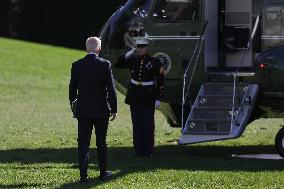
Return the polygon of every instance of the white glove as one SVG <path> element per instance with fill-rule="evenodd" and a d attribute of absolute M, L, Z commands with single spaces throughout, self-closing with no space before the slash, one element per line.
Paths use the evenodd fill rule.
<path fill-rule="evenodd" d="M 135 50 L 134 48 L 133 50 L 132 50 L 128 52 L 124 55 L 125 59 L 127 59 L 133 55 Z"/>
<path fill-rule="evenodd" d="M 162 103 L 158 100 L 156 100 L 155 103 L 155 108 L 158 108 L 161 104 Z"/>

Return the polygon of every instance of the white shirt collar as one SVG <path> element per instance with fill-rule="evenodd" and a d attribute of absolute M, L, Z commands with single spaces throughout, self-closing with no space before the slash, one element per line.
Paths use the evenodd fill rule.
<path fill-rule="evenodd" d="M 88 54 L 93 54 L 97 56 L 98 56 L 98 54 L 93 52 L 89 52 Z"/>

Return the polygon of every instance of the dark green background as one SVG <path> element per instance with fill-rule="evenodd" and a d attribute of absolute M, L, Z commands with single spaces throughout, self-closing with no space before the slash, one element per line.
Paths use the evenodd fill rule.
<path fill-rule="evenodd" d="M 89 36 L 98 34 L 101 28 L 106 21 L 112 14 L 112 13 L 126 2 L 126 0 L 0 0 L 0 36 L 8 37 L 31 41 L 51 44 L 75 48 L 84 48 L 84 43 L 81 43 Z"/>

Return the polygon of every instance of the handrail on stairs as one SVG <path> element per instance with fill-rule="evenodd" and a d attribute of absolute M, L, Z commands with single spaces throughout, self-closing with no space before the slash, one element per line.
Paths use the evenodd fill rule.
<path fill-rule="evenodd" d="M 193 77 L 195 73 L 196 67 L 199 60 L 200 55 L 202 48 L 204 40 L 204 35 L 206 31 L 207 26 L 209 21 L 207 19 L 203 26 L 200 36 L 193 53 L 188 64 L 184 74 L 183 77 L 183 84 L 182 109 L 182 121 L 181 119 L 182 127 L 182 131 L 184 127 L 184 107 L 187 99 L 190 95 L 190 94 L 189 90 L 192 82 Z M 190 68 L 193 63 L 193 67 L 192 72 L 190 69 Z M 191 104 L 190 102 L 190 106 L 192 106 Z M 191 75 L 190 72 L 191 71 Z"/>
<path fill-rule="evenodd" d="M 248 42 L 247 47 L 243 52 L 241 60 L 236 70 L 233 74 L 233 94 L 232 105 L 231 122 L 231 133 L 233 128 L 233 127 L 235 124 L 235 123 L 244 103 L 245 98 L 248 91 L 243 95 L 245 95 L 242 100 L 242 101 L 239 105 L 240 107 L 236 115 L 235 114 L 235 102 L 236 94 L 238 91 L 238 73 L 240 69 L 240 68 L 244 62 L 247 55 L 249 51 L 252 46 L 252 43 L 255 37 L 255 35 L 259 27 L 260 18 L 259 14 L 256 19 L 250 39 Z"/>

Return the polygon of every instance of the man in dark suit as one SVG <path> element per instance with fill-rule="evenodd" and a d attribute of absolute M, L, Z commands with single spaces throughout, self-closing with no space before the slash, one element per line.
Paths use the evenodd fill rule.
<path fill-rule="evenodd" d="M 93 127 L 95 127 L 97 152 L 99 161 L 100 175 L 99 180 L 105 180 L 111 177 L 111 172 L 106 170 L 106 163 L 107 149 L 106 140 L 109 118 L 111 115 L 113 121 L 117 114 L 117 101 L 112 71 L 110 62 L 99 57 L 98 58 L 101 48 L 101 40 L 96 37 L 89 37 L 86 42 L 86 48 L 88 55 L 72 64 L 70 84 L 69 87 L 69 98 L 71 106 L 73 101 L 77 99 L 76 113 L 75 116 L 78 120 L 78 148 L 79 158 L 80 180 L 82 182 L 87 182 L 87 174 L 89 154 L 89 148 Z"/>
<path fill-rule="evenodd" d="M 136 49 L 130 51 L 125 54 L 121 55 L 117 61 L 114 66 L 119 69 L 130 69 L 131 74 L 131 78 L 130 83 L 126 97 L 125 102 L 130 105 L 131 115 L 133 127 L 133 141 L 135 157 L 142 156 L 151 157 L 154 151 L 154 132 L 155 128 L 154 121 L 154 117 L 155 107 L 160 106 L 160 100 L 161 102 L 164 86 L 164 70 L 159 60 L 151 56 L 147 53 L 147 49 L 150 44 L 150 40 L 141 36 L 136 39 Z"/>

